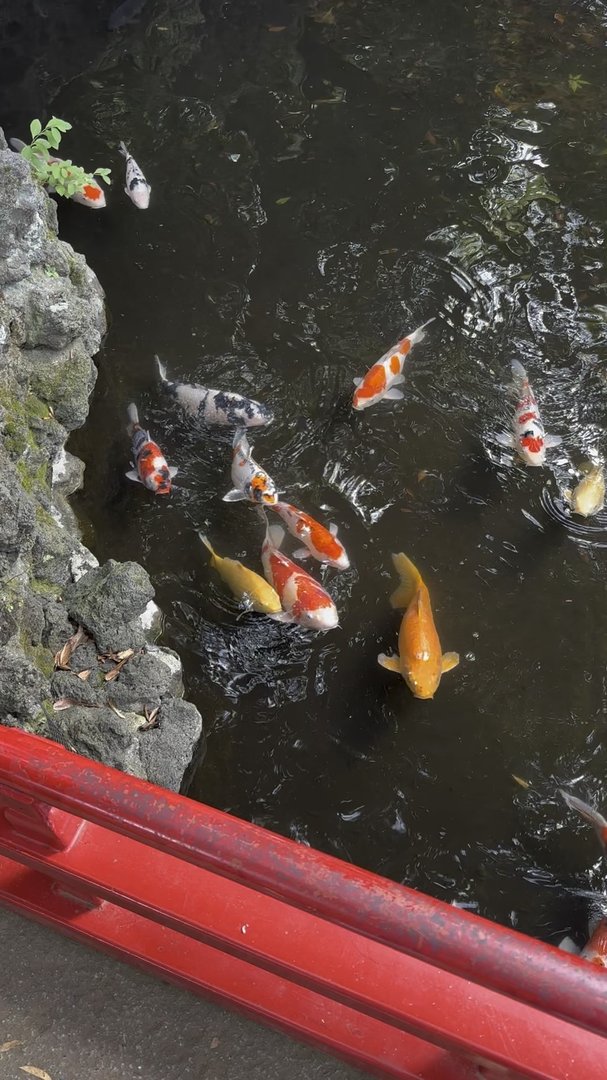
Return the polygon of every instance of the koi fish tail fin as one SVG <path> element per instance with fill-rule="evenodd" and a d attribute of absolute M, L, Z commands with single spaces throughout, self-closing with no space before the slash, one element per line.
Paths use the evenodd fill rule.
<path fill-rule="evenodd" d="M 238 428 L 234 435 L 232 444 L 234 449 L 239 446 L 241 449 L 245 457 L 249 457 L 251 450 L 246 433 L 246 428 Z"/>
<path fill-rule="evenodd" d="M 171 381 L 167 377 L 166 367 L 161 361 L 158 355 L 155 353 L 154 359 L 156 363 L 160 379 L 164 383 L 168 385 L 172 385 Z"/>
<path fill-rule="evenodd" d="M 279 525 L 274 525 L 270 526 L 268 523 L 266 536 L 272 546 L 278 550 L 280 549 L 285 535 L 285 530 Z"/>
<path fill-rule="evenodd" d="M 207 548 L 211 555 L 212 559 L 216 559 L 217 557 L 215 552 L 207 536 L 200 531 L 199 530 L 198 535 L 200 540 Z"/>
<path fill-rule="evenodd" d="M 137 407 L 134 403 L 130 403 L 127 408 L 128 426 L 128 431 L 129 435 L 132 435 L 134 431 L 139 425 L 139 419 Z"/>
<path fill-rule="evenodd" d="M 125 141 L 120 141 L 119 146 L 118 148 L 120 153 L 126 158 L 129 156 L 129 152 L 124 142 Z"/>
<path fill-rule="evenodd" d="M 27 145 L 21 140 L 17 138 L 10 138 L 9 141 L 10 146 L 16 151 L 20 153 L 23 148 Z"/>
<path fill-rule="evenodd" d="M 582 800 L 561 789 L 560 793 L 568 807 L 574 810 L 578 813 L 590 824 L 594 827 L 604 851 L 607 851 L 607 821 L 601 813 Z"/>
<path fill-rule="evenodd" d="M 434 322 L 436 317 L 432 317 L 410 334 L 407 337 L 410 344 L 412 346 L 422 341 L 426 337 L 425 328 Z"/>
<path fill-rule="evenodd" d="M 525 369 L 518 359 L 511 362 L 511 370 L 513 378 L 518 381 L 523 381 L 527 380 L 527 373 Z"/>
<path fill-rule="evenodd" d="M 392 561 L 400 579 L 400 584 L 390 597 L 391 607 L 405 609 L 409 606 L 422 582 L 420 573 L 408 557 L 402 553 L 392 554 Z"/>

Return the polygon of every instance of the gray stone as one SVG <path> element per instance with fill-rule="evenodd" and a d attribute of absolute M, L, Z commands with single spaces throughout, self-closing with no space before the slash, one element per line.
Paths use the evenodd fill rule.
<path fill-rule="evenodd" d="M 30 276 L 33 266 L 40 262 L 49 229 L 56 229 L 56 210 L 39 186 L 31 181 L 30 169 L 26 161 L 9 149 L 0 149 L 0 285 L 8 286 Z"/>
<path fill-rule="evenodd" d="M 36 517 L 35 503 L 23 489 L 15 468 L 8 458 L 3 458 L 2 463 L 3 482 L 0 486 L 0 571 L 11 565 L 20 553 L 29 551 L 33 546 Z"/>
<path fill-rule="evenodd" d="M 55 520 L 52 514 L 39 506 L 36 518 L 35 538 L 32 547 L 32 568 L 36 577 L 43 582 L 62 587 L 70 582 L 69 562 L 75 543 L 73 536 Z"/>
<path fill-rule="evenodd" d="M 68 618 L 64 606 L 56 600 L 49 599 L 44 608 L 45 624 L 42 634 L 42 642 L 54 654 L 59 651 L 76 630 Z"/>
<path fill-rule="evenodd" d="M 147 778 L 152 782 L 174 791 L 179 791 L 190 768 L 203 757 L 206 747 L 201 717 L 194 705 L 185 701 L 171 698 L 164 701 L 161 706 L 157 726 L 140 732 L 140 756 L 144 766 Z"/>
<path fill-rule="evenodd" d="M 89 572 L 64 590 L 64 598 L 68 612 L 72 620 L 85 627 L 95 640 L 100 652 L 116 651 L 143 645 L 145 641 L 144 631 L 138 619 L 155 594 L 149 578 L 144 569 L 134 562 L 120 563 L 110 560 L 102 566 Z"/>
<path fill-rule="evenodd" d="M 85 465 L 83 460 L 64 450 L 64 439 L 52 465 L 52 479 L 53 489 L 58 491 L 65 497 L 69 496 L 82 488 L 84 484 Z"/>
<path fill-rule="evenodd" d="M 111 684 L 113 701 L 120 708 L 129 707 L 141 713 L 146 705 L 150 708 L 159 705 L 161 700 L 167 696 L 180 696 L 183 691 L 181 660 L 172 650 L 148 647 L 148 650 L 134 657 L 126 663 L 117 679 Z"/>
<path fill-rule="evenodd" d="M 42 674 L 25 656 L 9 647 L 0 648 L 0 721 L 11 715 L 24 722 L 31 722 L 39 717 L 43 700 L 50 697 L 49 681 Z"/>
<path fill-rule="evenodd" d="M 97 664 L 88 679 L 84 681 L 77 677 L 77 670 L 82 670 L 79 665 L 81 661 L 74 659 L 73 671 L 56 670 L 51 679 L 51 695 L 54 700 L 65 697 L 73 700 L 83 705 L 107 705 L 104 685 L 97 673 Z"/>
<path fill-rule="evenodd" d="M 42 599 L 28 588 L 24 588 L 20 614 L 20 623 L 22 635 L 26 637 L 29 644 L 36 645 L 41 643 L 45 625 L 44 605 Z"/>
<path fill-rule="evenodd" d="M 57 420 L 69 431 L 82 426 L 88 414 L 89 398 L 96 382 L 97 370 L 81 339 L 75 337 L 66 348 L 52 349 L 46 347 L 30 348 L 22 353 L 23 362 L 30 379 L 31 389 L 41 400 L 51 406 Z"/>
<path fill-rule="evenodd" d="M 62 731 L 60 741 L 81 754 L 114 767 L 139 778 L 145 778 L 145 771 L 140 758 L 138 732 L 143 717 L 128 713 L 125 718 L 118 717 L 111 709 L 103 707 L 99 708 L 73 707 L 62 711 L 56 715 Z"/>

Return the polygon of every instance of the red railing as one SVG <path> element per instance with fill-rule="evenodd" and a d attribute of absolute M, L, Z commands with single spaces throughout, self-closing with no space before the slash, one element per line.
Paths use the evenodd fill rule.
<path fill-rule="evenodd" d="M 192 989 L 207 994 L 333 1052 L 377 1075 L 424 1080 L 475 1080 L 480 1077 L 533 1077 L 542 1080 L 605 1080 L 607 1070 L 607 975 L 584 961 L 225 814 L 70 753 L 58 745 L 12 729 L 0 729 L 0 902 Z"/>

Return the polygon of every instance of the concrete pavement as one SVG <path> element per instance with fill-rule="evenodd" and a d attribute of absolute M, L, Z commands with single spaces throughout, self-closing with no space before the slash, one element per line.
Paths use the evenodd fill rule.
<path fill-rule="evenodd" d="M 0 1080 L 26 1080 L 28 1075 L 21 1067 L 30 1066 L 47 1073 L 51 1080 L 292 1080 L 364 1080 L 365 1074 L 257 1024 L 149 976 L 0 907 Z M 14 1039 L 19 1045 L 2 1049 Z"/>

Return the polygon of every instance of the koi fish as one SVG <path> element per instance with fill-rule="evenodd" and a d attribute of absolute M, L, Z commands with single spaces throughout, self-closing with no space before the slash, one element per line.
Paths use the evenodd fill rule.
<path fill-rule="evenodd" d="M 456 667 L 459 662 L 459 655 L 454 652 L 442 653 L 440 643 L 433 618 L 428 590 L 417 568 L 402 552 L 391 556 L 400 579 L 400 584 L 390 597 L 392 607 L 405 609 L 399 632 L 399 654 L 389 657 L 382 653 L 377 658 L 380 665 L 401 675 L 415 697 L 422 699 L 432 698 L 438 688 L 442 674 Z"/>
<path fill-rule="evenodd" d="M 572 490 L 568 489 L 562 493 L 568 503 L 572 512 L 585 517 L 593 516 L 604 508 L 605 498 L 605 482 L 604 463 L 597 455 L 595 460 L 589 460 L 580 468 L 580 472 L 584 474 L 582 478 Z"/>
<path fill-rule="evenodd" d="M 279 550 L 285 534 L 281 526 L 276 525 L 271 527 L 266 522 L 266 534 L 262 547 L 262 561 L 266 578 L 273 586 L 277 592 L 284 610 L 282 614 L 271 616 L 277 621 L 288 623 L 296 623 L 309 629 L 326 631 L 337 627 L 339 618 L 337 610 L 331 597 L 313 577 L 299 567 Z"/>
<path fill-rule="evenodd" d="M 122 140 L 119 145 L 119 150 L 126 160 L 126 184 L 124 191 L 138 209 L 148 209 L 150 197 L 151 188 L 140 168 L 128 150 L 124 142 Z"/>
<path fill-rule="evenodd" d="M 231 474 L 234 487 L 223 497 L 223 501 L 232 502 L 247 500 L 256 503 L 272 504 L 277 502 L 276 488 L 273 480 L 254 460 L 251 455 L 251 449 L 244 431 L 235 433 L 233 444 L 233 453 Z"/>
<path fill-rule="evenodd" d="M 157 444 L 151 440 L 150 434 L 141 427 L 136 406 L 131 403 L 128 407 L 127 411 L 129 422 L 127 429 L 129 435 L 132 439 L 132 451 L 135 461 L 131 469 L 125 474 L 129 479 L 141 483 L 156 494 L 169 494 L 171 490 L 171 481 L 177 473 L 177 468 L 168 466 L 163 454 Z"/>
<path fill-rule="evenodd" d="M 105 195 L 101 187 L 95 179 L 91 177 L 90 181 L 82 187 L 80 191 L 74 193 L 71 197 L 72 201 L 93 208 L 104 208 L 106 205 Z M 26 144 L 23 141 L 12 137 L 9 141 L 12 148 L 20 153 Z M 70 163 L 58 157 L 49 155 L 48 160 L 51 164 L 55 163 L 64 164 L 69 168 Z M 47 184 L 46 187 L 49 193 L 54 193 L 55 189 L 51 184 Z"/>
<path fill-rule="evenodd" d="M 526 371 L 520 362 L 516 360 L 512 362 L 512 372 L 517 399 L 512 425 L 513 429 L 512 434 L 501 433 L 495 435 L 495 440 L 504 447 L 515 450 L 524 462 L 531 467 L 544 465 L 546 448 L 557 447 L 563 440 L 558 436 L 546 435 L 540 416 L 536 398 L 530 385 Z"/>
<path fill-rule="evenodd" d="M 348 557 L 344 547 L 337 538 L 337 526 L 331 524 L 328 529 L 318 522 L 314 518 L 290 504 L 283 502 L 276 502 L 271 507 L 281 518 L 292 536 L 301 541 L 305 546 L 293 552 L 293 558 L 304 559 L 314 557 L 319 561 L 343 570 L 348 569 L 350 565 Z"/>
<path fill-rule="evenodd" d="M 211 556 L 210 563 L 227 585 L 238 601 L 245 601 L 257 612 L 269 614 L 276 614 L 282 611 L 280 600 L 274 588 L 259 574 L 247 568 L 239 561 L 217 555 L 208 539 L 203 533 L 199 532 L 199 538 L 209 551 Z"/>
<path fill-rule="evenodd" d="M 595 901 L 589 922 L 589 940 L 578 955 L 599 967 L 607 967 L 607 921 L 604 905 Z M 607 822 L 601 813 L 582 800 L 561 789 L 560 794 L 569 808 L 574 810 L 593 826 L 596 832 L 604 854 L 607 854 Z M 561 943 L 559 947 L 569 951 L 579 951 L 567 936 Z"/>
<path fill-rule="evenodd" d="M 199 385 L 174 382 L 167 378 L 165 366 L 161 362 L 158 356 L 155 357 L 160 377 L 166 390 L 171 393 L 187 414 L 208 423 L 229 426 L 248 427 L 259 426 L 272 422 L 273 417 L 272 412 L 259 402 L 236 393 L 211 389 Z"/>
<path fill-rule="evenodd" d="M 382 400 L 401 400 L 405 395 L 397 387 L 405 381 L 403 373 L 404 362 L 412 347 L 425 338 L 425 328 L 435 320 L 432 318 L 388 350 L 371 368 L 363 378 L 354 378 L 354 383 L 357 388 L 354 394 L 352 404 L 355 409 L 362 410 Z"/>

